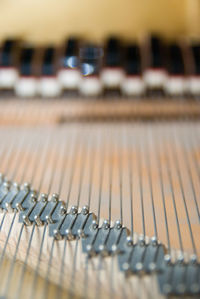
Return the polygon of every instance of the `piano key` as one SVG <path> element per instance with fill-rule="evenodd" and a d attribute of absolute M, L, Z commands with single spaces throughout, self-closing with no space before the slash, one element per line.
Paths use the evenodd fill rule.
<path fill-rule="evenodd" d="M 164 58 L 164 53 L 165 49 L 164 45 L 162 41 L 159 37 L 155 36 L 152 36 L 148 42 L 145 51 L 145 57 L 146 63 L 143 77 L 145 82 L 145 83 L 149 89 L 161 89 L 163 88 L 166 81 L 166 76 L 167 76 L 165 67 Z"/>
<path fill-rule="evenodd" d="M 41 76 L 39 80 L 39 84 L 38 88 L 39 94 L 43 97 L 56 97 L 60 95 L 61 93 L 61 85 L 57 78 L 56 70 L 56 49 L 53 47 L 49 47 L 44 50 L 44 52 L 41 70 Z"/>
<path fill-rule="evenodd" d="M 60 69 L 58 73 L 58 79 L 63 89 L 77 89 L 80 81 L 80 77 L 79 62 L 78 51 L 79 53 L 79 43 L 78 39 L 74 38 L 70 38 L 67 42 L 63 52 L 65 52 L 61 54 L 60 62 L 59 60 Z"/>
<path fill-rule="evenodd" d="M 101 94 L 102 90 L 102 83 L 99 76 L 103 51 L 100 47 L 92 45 L 86 45 L 85 47 L 81 48 L 80 53 L 80 64 L 81 72 L 82 76 L 80 81 L 79 88 L 80 93 L 85 96 L 97 96 Z"/>
<path fill-rule="evenodd" d="M 16 67 L 16 58 L 18 50 L 17 47 L 17 42 L 13 40 L 6 40 L 3 45 L 0 51 L 0 89 L 11 89 L 13 88 L 18 76 L 18 73 Z"/>
<path fill-rule="evenodd" d="M 168 77 L 166 81 L 165 87 L 165 91 L 170 95 L 174 96 L 178 96 L 182 95 L 186 92 L 187 88 L 187 86 L 185 76 L 185 70 L 184 59 L 182 49 L 178 43 L 174 43 L 169 46 L 168 53 Z"/>
<path fill-rule="evenodd" d="M 135 44 L 130 44 L 125 50 L 125 64 L 124 68 L 126 73 L 126 75 L 123 81 L 122 80 L 121 89 L 122 93 L 128 96 L 139 96 L 143 94 L 145 90 L 145 85 L 143 80 L 141 76 L 141 55 L 139 46 Z"/>
<path fill-rule="evenodd" d="M 193 44 L 191 47 L 192 65 L 193 67 L 190 75 L 188 81 L 188 89 L 191 95 L 197 96 L 200 95 L 200 44 Z"/>
<path fill-rule="evenodd" d="M 104 65 L 101 72 L 101 79 L 103 84 L 106 89 L 112 89 L 119 88 L 124 78 L 124 71 L 122 67 L 122 49 L 120 43 L 120 42 L 117 38 L 113 37 L 109 38 L 106 44 L 105 50 L 105 54 Z"/>
<path fill-rule="evenodd" d="M 36 96 L 38 87 L 38 82 L 34 66 L 36 62 L 35 61 L 35 55 L 36 51 L 33 47 L 27 46 L 29 47 L 24 47 L 21 51 L 20 58 L 19 73 L 19 77 L 15 85 L 15 92 L 17 96 L 22 97 L 32 97 Z"/>

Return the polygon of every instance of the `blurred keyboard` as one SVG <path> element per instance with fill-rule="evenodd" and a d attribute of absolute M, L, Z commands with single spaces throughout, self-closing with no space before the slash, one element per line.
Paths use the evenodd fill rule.
<path fill-rule="evenodd" d="M 57 98 L 74 92 L 76 95 L 96 97 L 109 95 L 113 93 L 127 97 L 149 97 L 157 95 L 171 97 L 190 97 L 198 98 L 200 95 L 200 42 L 191 42 L 179 41 L 167 42 L 156 36 L 150 36 L 140 43 L 136 42 L 124 42 L 116 37 L 109 37 L 103 45 L 91 44 L 77 38 L 69 38 L 66 42 L 59 46 L 34 47 L 19 41 L 7 40 L 0 46 L 0 95 L 7 91 L 19 97 L 26 98 L 42 97 L 49 98 Z"/>

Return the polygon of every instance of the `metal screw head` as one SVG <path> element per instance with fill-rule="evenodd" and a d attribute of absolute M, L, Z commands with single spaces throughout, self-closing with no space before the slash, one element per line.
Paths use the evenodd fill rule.
<path fill-rule="evenodd" d="M 24 210 L 21 204 L 22 203 L 16 203 L 16 208 L 19 212 Z"/>
<path fill-rule="evenodd" d="M 111 248 L 113 254 L 115 254 L 117 251 L 117 245 L 115 244 L 113 244 Z"/>
<path fill-rule="evenodd" d="M 133 246 L 133 240 L 131 236 L 128 236 L 126 240 L 127 245 L 129 246 Z"/>
<path fill-rule="evenodd" d="M 95 230 L 98 228 L 98 225 L 96 221 L 94 219 L 92 222 L 92 229 Z"/>
<path fill-rule="evenodd" d="M 194 254 L 190 256 L 190 261 L 192 264 L 196 264 L 197 262 L 197 258 L 196 254 Z"/>
<path fill-rule="evenodd" d="M 91 244 L 88 244 L 86 247 L 87 251 L 89 256 L 94 256 L 95 254 L 95 253 Z"/>
<path fill-rule="evenodd" d="M 125 262 L 126 263 L 123 263 L 122 267 L 124 271 L 128 271 L 130 267 L 129 263 Z"/>
<path fill-rule="evenodd" d="M 184 262 L 184 256 L 181 252 L 181 254 L 179 254 L 178 259 L 177 257 L 178 263 L 183 264 Z"/>
<path fill-rule="evenodd" d="M 103 225 L 102 224 L 103 229 L 107 229 L 106 230 L 110 228 L 110 224 L 108 220 L 104 220 Z"/>
<path fill-rule="evenodd" d="M 7 181 L 3 183 L 3 187 L 5 191 L 8 191 L 10 186 L 10 183 Z"/>
<path fill-rule="evenodd" d="M 76 206 L 72 206 L 70 210 L 70 212 L 73 216 L 74 215 L 78 213 L 78 207 Z"/>
<path fill-rule="evenodd" d="M 168 254 L 167 253 L 164 257 L 165 262 L 168 264 L 172 263 L 171 262 L 171 256 Z"/>
<path fill-rule="evenodd" d="M 122 228 L 122 225 L 120 220 L 116 220 L 114 227 L 118 230 Z"/>
<path fill-rule="evenodd" d="M 140 262 L 136 263 L 136 267 L 135 265 L 137 271 L 142 271 L 143 267 L 143 264 Z"/>
<path fill-rule="evenodd" d="M 42 202 L 46 202 L 48 198 L 48 195 L 44 193 L 43 194 L 42 192 L 41 197 Z"/>
<path fill-rule="evenodd" d="M 153 262 L 152 261 L 149 265 L 149 270 L 151 271 L 155 271 L 156 269 L 156 264 Z"/>
<path fill-rule="evenodd" d="M 26 190 L 30 190 L 30 184 L 27 182 L 24 183 L 22 188 Z"/>
<path fill-rule="evenodd" d="M 101 252 L 105 250 L 105 246 L 101 244 L 100 246 L 99 244 L 99 249 Z"/>
<path fill-rule="evenodd" d="M 19 190 L 19 184 L 16 182 L 15 183 L 14 181 L 13 186 L 16 190 Z"/>
<path fill-rule="evenodd" d="M 70 240 L 74 239 L 74 235 L 73 237 L 71 229 L 66 229 L 65 231 L 67 239 Z"/>
<path fill-rule="evenodd" d="M 46 217 L 46 221 L 48 224 L 52 224 L 53 222 L 52 217 L 50 215 L 46 215 L 45 219 Z"/>
<path fill-rule="evenodd" d="M 142 235 L 140 235 L 138 240 L 139 242 L 140 247 L 141 246 L 145 246 L 145 237 Z"/>
<path fill-rule="evenodd" d="M 157 246 L 158 244 L 157 237 L 155 236 L 154 235 L 151 239 L 151 243 L 153 246 Z"/>
<path fill-rule="evenodd" d="M 60 214 L 63 215 L 66 213 L 66 209 L 64 205 L 61 205 L 60 208 Z"/>
<path fill-rule="evenodd" d="M 56 193 L 53 193 L 52 196 L 51 201 L 56 202 L 58 201 L 59 197 L 60 196 Z"/>
<path fill-rule="evenodd" d="M 82 208 L 81 214 L 82 213 L 83 215 L 87 215 L 89 212 L 89 207 L 86 205 L 85 204 Z"/>
<path fill-rule="evenodd" d="M 31 197 L 31 201 L 32 203 L 36 203 L 37 199 L 35 196 L 35 194 L 32 194 Z"/>
<path fill-rule="evenodd" d="M 77 233 L 79 238 L 81 237 L 84 238 L 85 237 L 85 233 L 84 233 L 83 229 L 78 229 Z"/>
<path fill-rule="evenodd" d="M 54 234 L 54 238 L 58 240 L 61 240 L 62 238 L 61 234 L 60 233 L 57 229 L 54 229 L 53 234 Z"/>

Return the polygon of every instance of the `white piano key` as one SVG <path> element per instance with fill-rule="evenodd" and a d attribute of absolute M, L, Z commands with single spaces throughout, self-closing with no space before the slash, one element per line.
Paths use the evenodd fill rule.
<path fill-rule="evenodd" d="M 169 76 L 166 81 L 165 88 L 164 88 L 167 94 L 174 96 L 176 96 L 183 95 L 187 90 L 187 83 L 186 79 L 182 76 Z"/>
<path fill-rule="evenodd" d="M 122 82 L 122 81 L 125 77 L 125 76 L 124 72 L 122 68 L 103 68 L 100 75 L 101 80 L 105 88 L 119 88 Z"/>
<path fill-rule="evenodd" d="M 166 71 L 162 69 L 146 69 L 148 70 L 144 71 L 143 78 L 147 87 L 152 88 L 150 89 L 163 88 L 166 82 L 167 76 Z"/>
<path fill-rule="evenodd" d="M 81 76 L 80 77 L 80 72 L 79 70 L 71 69 L 61 69 L 58 73 L 58 80 L 63 88 L 64 89 L 77 89 L 79 85 Z"/>
<path fill-rule="evenodd" d="M 188 91 L 190 94 L 196 96 L 196 95 L 200 95 L 200 76 L 192 76 L 190 77 L 189 77 L 187 81 Z"/>
<path fill-rule="evenodd" d="M 0 88 L 3 89 L 10 89 L 14 88 L 14 86 L 18 77 L 18 73 L 16 69 L 17 68 L 11 67 L 1 67 L 0 70 Z"/>
<path fill-rule="evenodd" d="M 22 97 L 33 97 L 37 95 L 38 87 L 38 80 L 36 78 L 32 77 L 20 77 L 17 81 L 15 85 L 15 92 L 17 96 Z"/>
<path fill-rule="evenodd" d="M 79 89 L 80 93 L 85 96 L 97 96 L 101 94 L 102 90 L 102 85 L 101 81 L 98 77 L 92 76 L 90 77 L 83 77 L 80 82 Z"/>
<path fill-rule="evenodd" d="M 121 85 L 121 90 L 124 95 L 131 96 L 139 96 L 143 94 L 144 94 L 145 90 L 145 84 L 141 77 L 139 76 L 127 76 L 123 81 Z"/>
<path fill-rule="evenodd" d="M 62 90 L 61 87 L 61 86 L 57 78 L 55 77 L 41 77 L 38 84 L 38 88 L 39 94 L 43 97 L 56 97 L 60 95 Z"/>

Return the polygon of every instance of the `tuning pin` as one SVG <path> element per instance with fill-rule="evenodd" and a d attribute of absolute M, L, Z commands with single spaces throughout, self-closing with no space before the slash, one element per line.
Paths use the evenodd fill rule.
<path fill-rule="evenodd" d="M 70 214 L 75 215 L 78 213 L 78 207 L 76 206 L 72 206 L 70 210 Z"/>
<path fill-rule="evenodd" d="M 139 237 L 139 241 L 138 239 L 139 243 L 140 246 L 145 246 L 145 242 L 146 244 L 144 235 L 140 235 Z"/>
<path fill-rule="evenodd" d="M 110 222 L 108 220 L 104 220 L 102 227 L 102 228 L 106 230 L 110 228 Z"/>
<path fill-rule="evenodd" d="M 54 229 L 53 234 L 54 234 L 54 238 L 57 240 L 61 240 L 62 238 L 61 234 L 60 233 L 57 229 Z"/>
<path fill-rule="evenodd" d="M 184 262 L 184 255 L 181 253 L 179 254 L 177 259 L 178 263 L 183 264 Z"/>
<path fill-rule="evenodd" d="M 12 209 L 11 203 L 6 202 L 5 204 L 6 210 L 10 213 L 14 212 L 13 211 L 13 207 Z"/>
<path fill-rule="evenodd" d="M 153 236 L 151 239 L 151 243 L 153 246 L 157 246 L 158 245 L 158 241 L 156 236 Z"/>
<path fill-rule="evenodd" d="M 23 215 L 23 222 L 28 226 L 32 225 L 31 224 L 31 221 L 29 219 L 27 215 Z"/>
<path fill-rule="evenodd" d="M 3 184 L 3 188 L 5 192 L 8 192 L 10 188 L 10 182 L 9 181 L 5 181 Z"/>
<path fill-rule="evenodd" d="M 58 202 L 59 198 L 59 195 L 57 193 L 53 193 L 51 199 L 51 201 L 56 202 Z"/>
<path fill-rule="evenodd" d="M 126 240 L 127 246 L 133 246 L 133 240 L 131 236 L 128 236 Z"/>
<path fill-rule="evenodd" d="M 74 235 L 73 237 L 71 229 L 66 229 L 65 233 L 66 235 L 67 240 L 73 240 L 74 239 Z"/>
<path fill-rule="evenodd" d="M 114 228 L 118 230 L 122 228 L 122 225 L 120 220 L 117 220 L 114 225 Z"/>
<path fill-rule="evenodd" d="M 23 184 L 22 189 L 29 191 L 30 189 L 30 184 L 26 182 L 26 183 Z"/>
<path fill-rule="evenodd" d="M 35 222 L 38 226 L 42 226 L 43 224 L 41 220 L 39 215 L 35 215 L 34 218 Z"/>
<path fill-rule="evenodd" d="M 93 219 L 92 224 L 92 226 L 91 226 L 93 230 L 97 230 L 98 228 L 98 224 L 95 219 L 94 221 Z"/>
<path fill-rule="evenodd" d="M 48 224 L 52 224 L 53 222 L 51 215 L 46 215 L 45 219 L 46 217 L 46 221 Z"/>
<path fill-rule="evenodd" d="M 81 212 L 84 216 L 85 215 L 89 214 L 89 208 L 86 204 L 85 207 L 84 205 Z"/>
<path fill-rule="evenodd" d="M 77 233 L 79 238 L 85 238 L 86 237 L 83 229 L 78 229 Z"/>
<path fill-rule="evenodd" d="M 48 195 L 44 193 L 42 193 L 41 196 L 41 201 L 43 202 L 47 202 L 48 198 Z"/>

